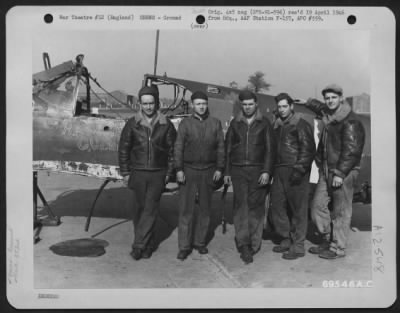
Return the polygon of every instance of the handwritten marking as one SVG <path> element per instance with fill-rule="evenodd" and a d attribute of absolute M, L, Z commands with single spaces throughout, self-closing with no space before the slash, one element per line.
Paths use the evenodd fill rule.
<path fill-rule="evenodd" d="M 20 239 L 15 239 L 13 230 L 12 228 L 8 228 L 8 237 L 7 235 L 9 246 L 7 247 L 8 267 L 7 276 L 8 282 L 9 284 L 18 283 L 19 269 L 19 261 L 21 248 L 20 247 Z"/>
<path fill-rule="evenodd" d="M 383 243 L 383 226 L 377 225 L 373 225 L 372 229 L 372 233 L 373 255 L 374 253 L 373 262 L 373 271 L 376 272 L 384 274 L 385 270 L 384 258 Z"/>

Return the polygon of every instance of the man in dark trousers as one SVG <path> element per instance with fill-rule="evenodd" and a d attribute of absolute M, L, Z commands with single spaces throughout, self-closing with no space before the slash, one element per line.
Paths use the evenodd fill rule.
<path fill-rule="evenodd" d="M 210 219 L 211 200 L 214 184 L 221 179 L 224 166 L 224 140 L 221 122 L 217 119 L 210 116 L 208 108 L 208 96 L 202 92 L 197 91 L 193 93 L 191 97 L 193 113 L 190 117 L 183 119 L 179 125 L 177 138 L 175 143 L 174 156 L 177 175 L 177 181 L 180 185 L 179 196 L 179 209 L 178 238 L 179 252 L 177 258 L 184 261 L 194 248 L 201 254 L 208 253 L 206 238 L 208 231 Z M 196 205 L 195 204 L 196 193 L 198 193 L 199 211 L 195 212 Z"/>
<path fill-rule="evenodd" d="M 227 132 L 225 145 L 226 153 L 226 164 L 224 180 L 226 184 L 233 184 L 234 199 L 233 218 L 235 229 L 235 241 L 242 260 L 247 264 L 253 262 L 253 255 L 260 249 L 262 240 L 263 224 L 265 213 L 265 199 L 268 185 L 273 169 L 275 157 L 275 143 L 273 131 L 270 121 L 262 115 L 258 108 L 256 95 L 250 91 L 244 90 L 239 93 L 242 110 L 231 122 Z"/>
<path fill-rule="evenodd" d="M 304 241 L 305 241 L 307 229 L 309 190 L 309 178 L 312 164 L 315 154 L 315 144 L 312 127 L 307 121 L 302 118 L 300 114 L 294 112 L 293 99 L 286 93 L 280 93 L 275 98 L 278 116 L 273 125 L 275 135 L 277 142 L 277 156 L 274 173 L 273 183 L 271 189 L 271 203 L 270 212 L 275 231 L 283 238 L 279 245 L 274 247 L 273 251 L 279 253 L 283 253 L 282 258 L 292 260 L 305 255 Z"/>
<path fill-rule="evenodd" d="M 335 259 L 345 256 L 346 244 L 352 216 L 352 203 L 354 188 L 360 168 L 360 163 L 365 140 L 365 131 L 363 126 L 349 104 L 343 97 L 343 89 L 339 86 L 333 83 L 322 90 L 322 94 L 324 98 L 324 103 L 312 98 L 307 101 L 299 100 L 295 102 L 306 105 L 305 106 L 316 113 L 322 118 L 323 128 L 317 151 L 316 162 L 319 169 L 319 179 L 311 205 L 311 216 L 323 238 L 322 244 L 309 248 L 310 253 L 316 254 L 325 259 Z"/>
<path fill-rule="evenodd" d="M 160 199 L 166 183 L 168 183 L 173 171 L 173 149 L 176 136 L 176 131 L 172 123 L 159 110 L 159 98 L 158 89 L 154 86 L 149 87 L 145 86 L 139 92 L 138 96 L 140 111 L 128 120 L 122 131 L 119 146 L 119 158 L 120 172 L 126 185 L 133 191 L 134 199 L 133 215 L 134 233 L 134 240 L 131 255 L 136 261 L 142 258 L 150 258 L 155 248 L 154 237 L 154 225 L 158 215 Z"/>

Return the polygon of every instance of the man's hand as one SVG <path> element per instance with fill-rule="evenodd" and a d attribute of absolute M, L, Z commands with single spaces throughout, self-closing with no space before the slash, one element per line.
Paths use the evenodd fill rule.
<path fill-rule="evenodd" d="M 222 175 L 221 171 L 217 170 L 216 170 L 213 176 L 213 181 L 215 182 L 219 181 Z"/>
<path fill-rule="evenodd" d="M 123 179 L 123 185 L 126 187 L 128 187 L 128 183 L 129 181 L 130 175 L 126 175 L 128 176 L 124 176 Z"/>
<path fill-rule="evenodd" d="M 164 183 L 165 181 L 165 185 L 167 185 L 168 184 L 170 180 L 170 176 L 168 175 L 166 175 L 165 179 Z"/>
<path fill-rule="evenodd" d="M 308 102 L 306 100 L 302 99 L 294 99 L 293 102 L 294 100 L 294 104 L 300 105 L 304 105 Z"/>
<path fill-rule="evenodd" d="M 224 176 L 224 184 L 227 185 L 231 185 L 232 183 L 231 176 Z"/>
<path fill-rule="evenodd" d="M 183 171 L 178 171 L 176 174 L 177 182 L 181 184 L 184 184 L 185 182 L 185 176 Z"/>
<path fill-rule="evenodd" d="M 342 178 L 338 176 L 334 176 L 333 179 L 332 183 L 332 187 L 338 188 L 342 186 L 343 182 L 343 178 Z"/>
<path fill-rule="evenodd" d="M 259 178 L 258 182 L 260 185 L 264 185 L 268 184 L 269 180 L 270 177 L 268 173 L 262 173 Z"/>

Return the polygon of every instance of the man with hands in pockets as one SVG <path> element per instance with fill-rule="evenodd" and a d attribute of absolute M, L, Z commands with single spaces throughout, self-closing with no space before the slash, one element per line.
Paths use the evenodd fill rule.
<path fill-rule="evenodd" d="M 311 205 L 311 216 L 313 221 L 324 239 L 321 244 L 310 248 L 309 252 L 325 259 L 335 259 L 345 256 L 347 241 L 352 215 L 352 203 L 355 184 L 358 176 L 365 139 L 365 131 L 361 122 L 353 111 L 350 105 L 343 97 L 343 89 L 334 83 L 321 90 L 325 102 L 314 99 L 303 100 L 297 99 L 295 103 L 304 105 L 309 109 L 315 112 L 322 120 L 323 128 L 316 155 L 316 163 L 319 168 L 319 179 Z"/>
<path fill-rule="evenodd" d="M 168 183 L 173 171 L 173 151 L 176 135 L 176 131 L 171 121 L 159 111 L 159 96 L 158 89 L 154 86 L 148 87 L 146 86 L 140 89 L 138 96 L 140 111 L 128 120 L 122 131 L 119 144 L 119 161 L 120 171 L 125 185 L 132 189 L 134 198 L 133 214 L 134 234 L 131 256 L 136 260 L 143 258 L 150 258 L 155 248 L 154 235 L 154 225 L 158 215 L 160 199 L 166 183 Z"/>

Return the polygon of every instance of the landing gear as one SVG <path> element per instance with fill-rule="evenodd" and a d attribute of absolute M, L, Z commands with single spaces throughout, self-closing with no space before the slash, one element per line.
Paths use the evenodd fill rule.
<path fill-rule="evenodd" d="M 109 182 L 113 181 L 114 182 L 117 180 L 115 179 L 107 178 L 103 183 L 100 188 L 90 209 L 86 222 L 85 226 L 85 230 L 86 232 L 88 231 L 91 219 L 92 216 L 94 211 L 95 205 L 101 193 Z"/>
<path fill-rule="evenodd" d="M 42 193 L 38 185 L 37 171 L 33 171 L 33 203 L 34 239 L 34 244 L 41 240 L 39 236 L 42 226 L 57 226 L 61 224 L 60 218 L 54 214 Z M 39 196 L 48 215 L 42 218 L 38 218 L 38 214 L 37 197 Z"/>

